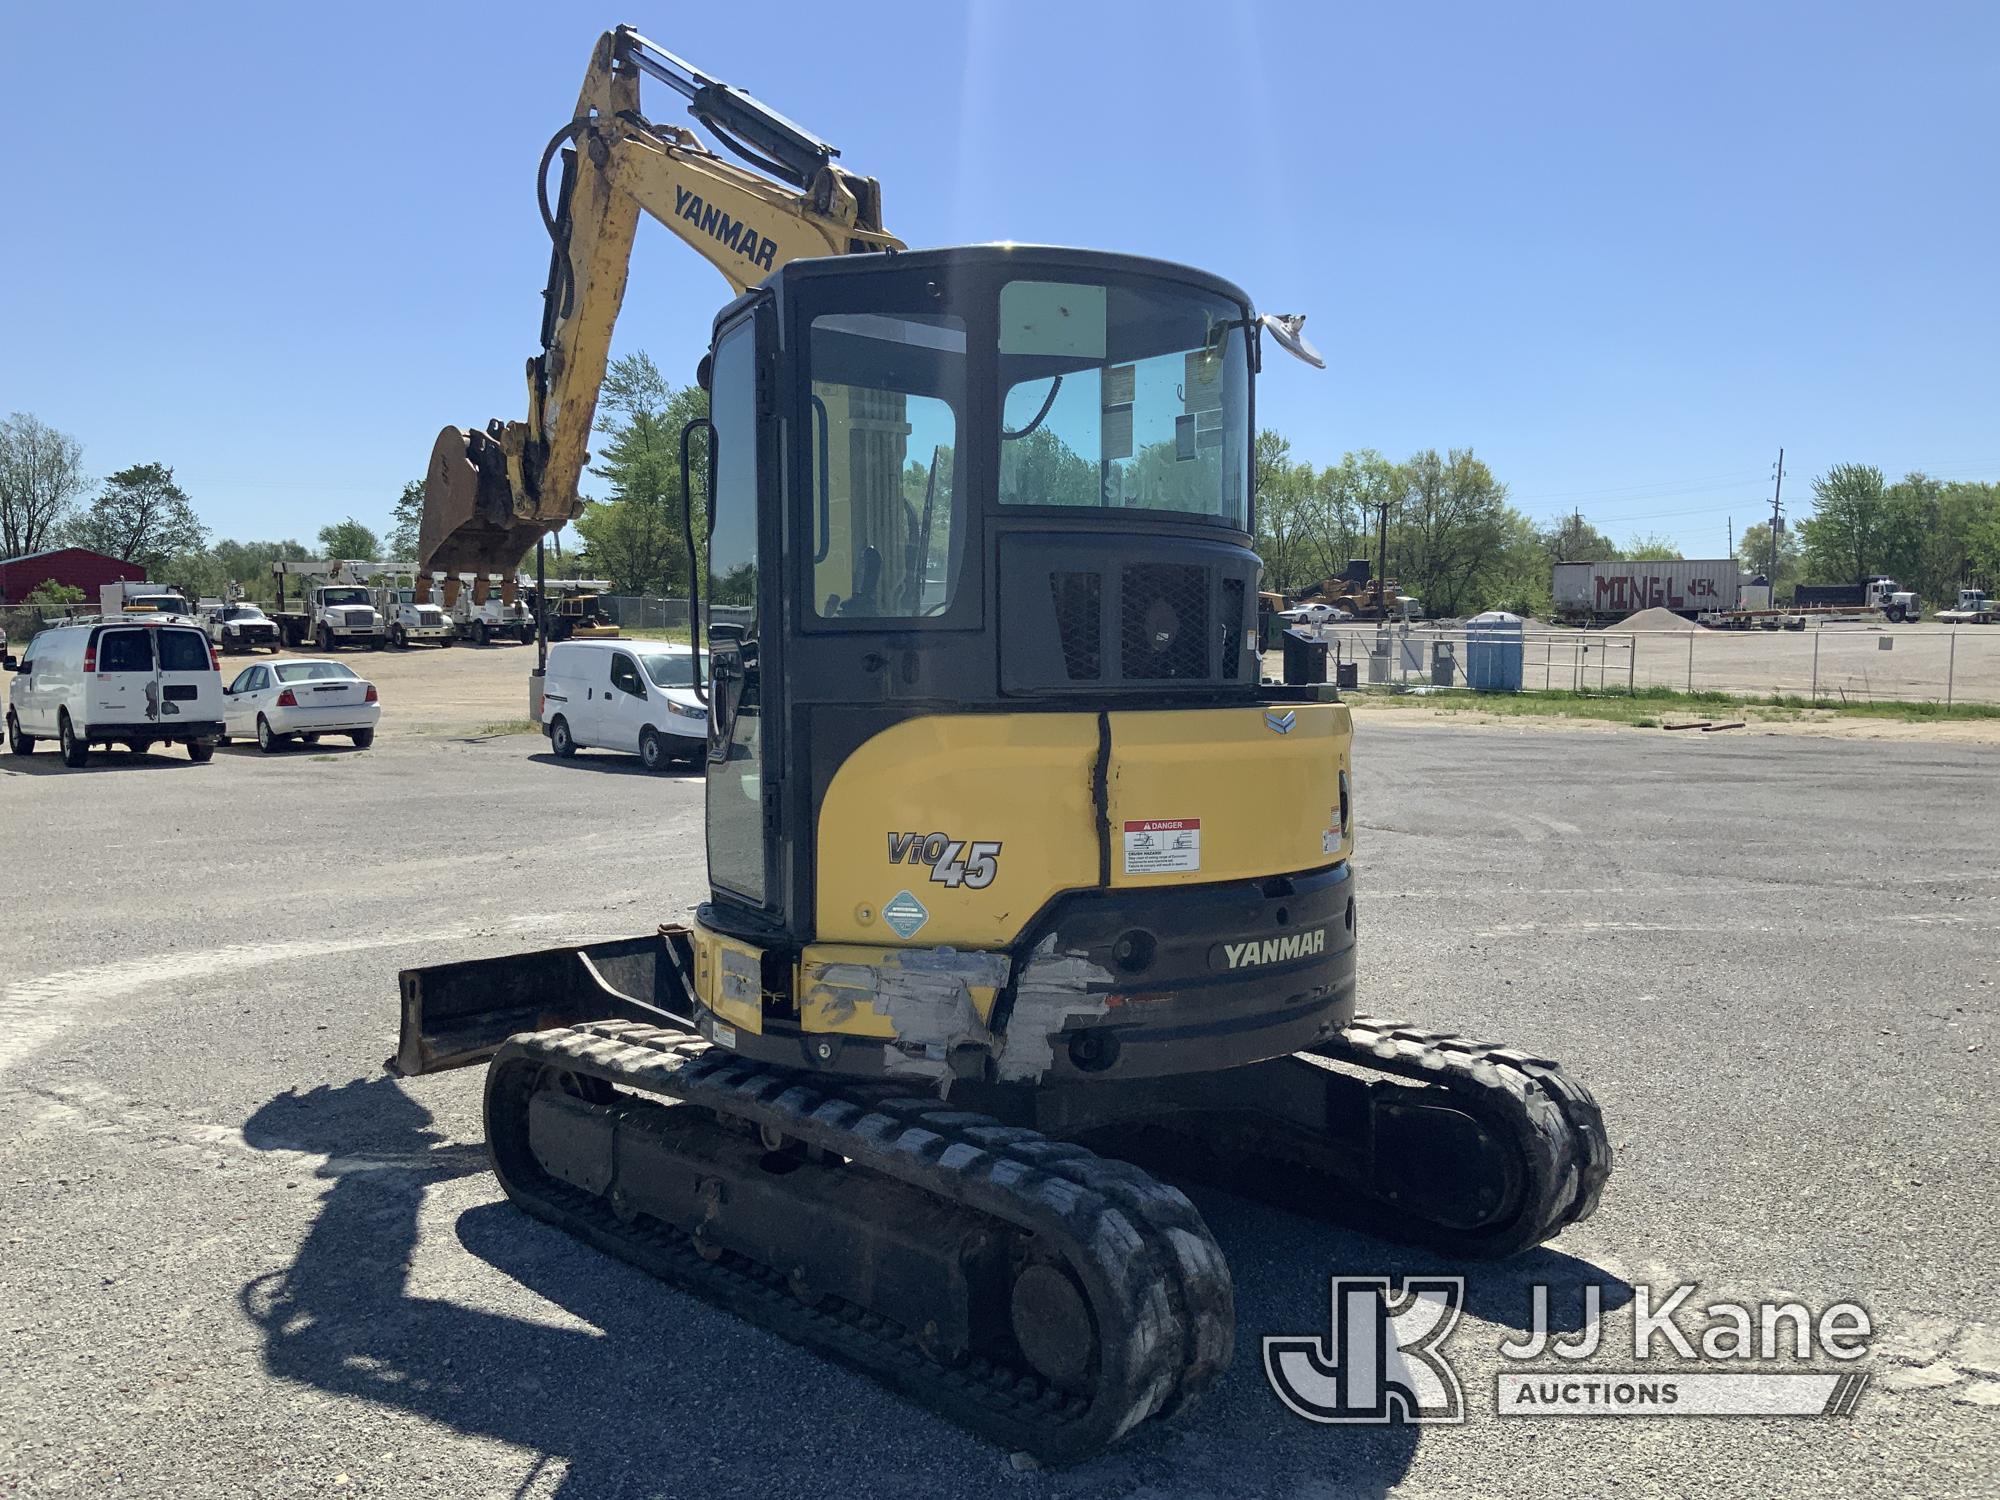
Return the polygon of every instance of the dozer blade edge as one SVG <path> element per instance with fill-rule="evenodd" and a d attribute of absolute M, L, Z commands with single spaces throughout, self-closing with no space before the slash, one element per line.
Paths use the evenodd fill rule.
<path fill-rule="evenodd" d="M 626 1020 L 693 1030 L 692 998 L 685 976 L 691 973 L 692 955 L 683 929 L 664 927 L 654 934 L 405 969 L 400 972 L 401 1016 L 398 1049 L 384 1066 L 396 1076 L 413 1077 L 484 1063 L 510 1036 L 604 1020 Z"/>

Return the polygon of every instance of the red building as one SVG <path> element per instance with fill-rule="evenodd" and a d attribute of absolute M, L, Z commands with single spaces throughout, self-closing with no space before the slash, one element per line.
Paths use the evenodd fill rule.
<path fill-rule="evenodd" d="M 122 581 L 145 581 L 145 570 L 136 565 L 84 547 L 66 547 L 46 550 L 0 561 L 0 604 L 20 602 L 39 585 L 51 581 L 82 590 L 85 601 L 95 605 L 101 584 Z"/>

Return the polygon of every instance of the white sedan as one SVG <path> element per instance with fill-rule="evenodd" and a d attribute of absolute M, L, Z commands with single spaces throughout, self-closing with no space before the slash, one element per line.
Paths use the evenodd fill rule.
<path fill-rule="evenodd" d="M 1297 623 L 1318 625 L 1335 622 L 1352 618 L 1350 612 L 1337 606 L 1321 603 L 1311 603 L 1280 612 L 1282 618 Z"/>
<path fill-rule="evenodd" d="M 283 748 L 295 737 L 311 745 L 327 732 L 349 737 L 358 749 L 371 746 L 380 712 L 377 688 L 339 660 L 303 658 L 280 660 L 248 667 L 227 687 L 224 697 L 225 744 L 231 737 L 255 738 L 261 751 L 272 753 Z"/>

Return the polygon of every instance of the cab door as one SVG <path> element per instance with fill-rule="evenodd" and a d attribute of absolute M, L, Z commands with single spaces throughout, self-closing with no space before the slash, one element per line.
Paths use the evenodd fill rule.
<path fill-rule="evenodd" d="M 780 708 L 769 685 L 782 682 L 779 632 L 762 633 L 760 622 L 779 618 L 774 605 L 779 570 L 763 562 L 778 555 L 772 390 L 760 374 L 775 343 L 769 301 L 760 300 L 719 331 L 710 356 L 711 512 L 703 593 L 710 656 L 707 845 L 710 884 L 716 901 L 760 918 L 779 909 L 783 863 L 775 834 L 780 825 L 784 765 Z"/>
<path fill-rule="evenodd" d="M 159 720 L 159 684 L 154 649 L 155 629 L 127 626 L 100 629 L 94 644 L 93 670 L 85 673 L 83 725 L 141 725 Z"/>
<path fill-rule="evenodd" d="M 244 669 L 229 687 L 224 700 L 225 733 L 246 737 L 254 734 L 256 718 L 261 706 L 272 695 L 267 691 L 273 678 L 269 666 L 259 665 Z"/>

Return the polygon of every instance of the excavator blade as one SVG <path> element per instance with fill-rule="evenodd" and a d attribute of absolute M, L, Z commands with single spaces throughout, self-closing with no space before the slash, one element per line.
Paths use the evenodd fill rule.
<path fill-rule="evenodd" d="M 438 435 L 427 472 L 424 510 L 420 521 L 418 551 L 421 568 L 427 572 L 511 575 L 536 541 L 560 525 L 515 516 L 501 445 L 484 431 L 447 427 Z"/>
<path fill-rule="evenodd" d="M 400 975 L 401 1029 L 397 1052 L 384 1066 L 399 1076 L 416 1076 L 484 1062 L 512 1035 L 615 1018 L 692 1031 L 693 1001 L 686 977 L 692 973 L 692 954 L 684 929 L 664 928 L 655 934 L 403 970 Z"/>

